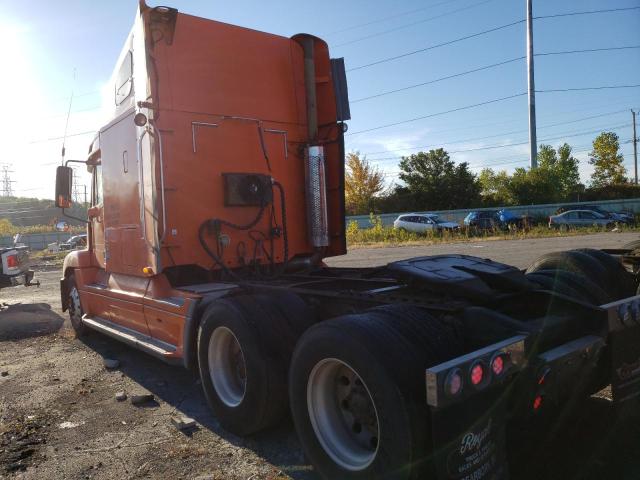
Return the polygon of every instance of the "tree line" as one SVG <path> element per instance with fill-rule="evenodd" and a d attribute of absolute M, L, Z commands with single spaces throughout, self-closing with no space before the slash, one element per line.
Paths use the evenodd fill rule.
<path fill-rule="evenodd" d="M 411 211 L 440 210 L 582 201 L 605 200 L 640 196 L 640 188 L 628 179 L 618 136 L 613 132 L 603 132 L 594 139 L 589 157 L 593 170 L 588 187 L 580 182 L 579 161 L 573 154 L 571 145 L 565 143 L 556 148 L 545 144 L 540 145 L 537 158 L 538 168 L 517 168 L 510 174 L 505 170 L 484 169 L 478 174 L 473 173 L 466 162 L 456 164 L 445 150 L 440 148 L 401 157 L 398 177 L 402 184 L 387 185 L 384 173 L 358 152 L 348 153 L 346 160 L 345 197 L 347 213 L 351 215 L 360 214 Z"/>

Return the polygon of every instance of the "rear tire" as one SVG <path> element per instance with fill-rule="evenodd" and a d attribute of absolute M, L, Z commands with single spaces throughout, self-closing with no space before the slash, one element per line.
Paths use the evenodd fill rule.
<path fill-rule="evenodd" d="M 571 272 L 582 276 L 589 280 L 607 294 L 606 303 L 614 300 L 619 294 L 619 288 L 607 281 L 608 276 L 605 268 L 596 260 L 592 257 L 582 252 L 576 251 L 566 251 L 562 252 L 553 252 L 543 255 L 537 260 L 527 269 L 526 273 L 533 273 L 540 270 L 561 270 Z"/>
<path fill-rule="evenodd" d="M 313 316 L 300 298 L 292 294 L 276 292 L 268 296 L 263 294 L 241 296 L 217 301 L 208 307 L 203 316 L 198 335 L 198 366 L 203 389 L 208 403 L 224 429 L 237 435 L 245 436 L 276 425 L 288 413 L 287 373 L 290 360 L 297 339 L 313 321 Z"/>
<path fill-rule="evenodd" d="M 361 314 L 347 315 L 320 323 L 305 333 L 295 348 L 289 379 L 292 416 L 304 451 L 323 479 L 366 479 L 377 478 L 396 479 L 425 478 L 429 469 L 427 458 L 429 454 L 429 416 L 424 385 L 424 369 L 462 354 L 462 341 L 450 326 L 415 307 L 392 305 L 373 309 Z"/>
<path fill-rule="evenodd" d="M 602 266 L 606 273 L 607 283 L 618 288 L 618 298 L 625 298 L 633 295 L 636 290 L 636 286 L 632 275 L 627 271 L 623 265 L 612 256 L 600 250 L 587 248 L 574 250 L 583 253 L 591 257 Z"/>
<path fill-rule="evenodd" d="M 82 321 L 82 317 L 84 313 L 82 307 L 79 294 L 75 280 L 74 274 L 72 274 L 67 278 L 68 288 L 68 296 L 67 300 L 69 316 L 71 325 L 77 338 L 86 336 L 89 330 Z"/>
<path fill-rule="evenodd" d="M 539 270 L 535 272 L 527 274 L 527 279 L 536 282 L 545 289 L 588 303 L 595 305 L 604 304 L 610 302 L 610 296 L 598 286 L 582 275 L 563 270 L 553 270 Z"/>

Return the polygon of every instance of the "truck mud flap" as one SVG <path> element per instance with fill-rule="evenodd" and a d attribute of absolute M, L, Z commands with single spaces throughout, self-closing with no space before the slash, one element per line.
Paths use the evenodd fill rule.
<path fill-rule="evenodd" d="M 432 409 L 432 434 L 434 450 L 434 463 L 438 480 L 507 480 L 509 476 L 506 454 L 506 401 L 503 393 L 497 392 L 489 395 L 476 395 L 471 404 L 466 402 L 439 409 Z"/>
<path fill-rule="evenodd" d="M 609 341 L 611 357 L 611 382 L 613 399 L 617 404 L 640 396 L 640 295 L 606 305 L 601 307 L 607 310 L 609 331 Z"/>

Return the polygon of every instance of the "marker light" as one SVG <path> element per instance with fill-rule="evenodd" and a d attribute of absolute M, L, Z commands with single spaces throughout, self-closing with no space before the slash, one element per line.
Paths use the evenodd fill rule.
<path fill-rule="evenodd" d="M 141 112 L 138 112 L 134 117 L 134 124 L 140 127 L 144 126 L 147 122 L 147 118 L 145 114 Z"/>
<path fill-rule="evenodd" d="M 470 372 L 470 376 L 471 382 L 474 386 L 478 386 L 483 382 L 484 374 L 484 369 L 481 363 L 479 362 L 472 366 Z"/>
<path fill-rule="evenodd" d="M 463 378 L 460 369 L 457 368 L 450 371 L 445 380 L 445 393 L 450 396 L 453 397 L 459 394 L 462 390 Z"/>
<path fill-rule="evenodd" d="M 537 411 L 542 405 L 543 401 L 543 397 L 541 395 L 537 395 L 539 396 L 536 396 L 533 402 L 533 409 Z"/>
<path fill-rule="evenodd" d="M 491 364 L 491 368 L 493 372 L 496 376 L 499 376 L 504 372 L 505 362 L 502 354 L 498 354 L 492 359 Z"/>

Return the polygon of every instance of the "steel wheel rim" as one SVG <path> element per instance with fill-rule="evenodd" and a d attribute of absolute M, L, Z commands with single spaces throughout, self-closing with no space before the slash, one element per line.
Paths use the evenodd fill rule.
<path fill-rule="evenodd" d="M 208 358 L 210 377 L 217 395 L 224 404 L 230 407 L 237 407 L 242 401 L 246 392 L 246 362 L 240 344 L 231 330 L 226 327 L 217 327 L 213 332 L 209 341 Z"/>
<path fill-rule="evenodd" d="M 310 421 L 318 440 L 325 451 L 335 463 L 349 471 L 362 471 L 370 465 L 377 456 L 380 434 L 378 415 L 370 391 L 355 370 L 343 361 L 333 358 L 318 361 L 310 373 L 307 386 L 307 404 Z"/>

